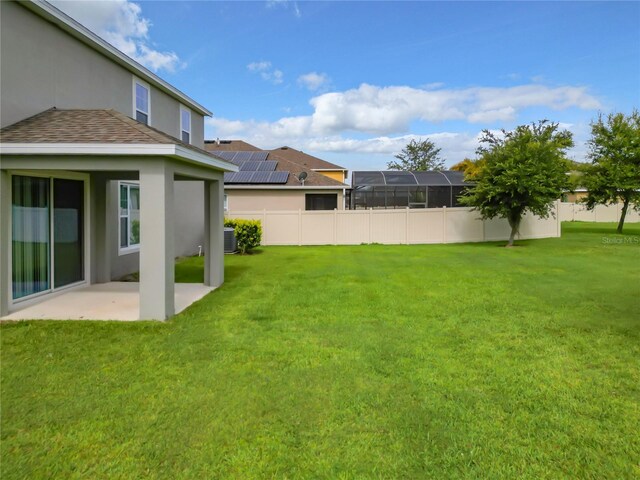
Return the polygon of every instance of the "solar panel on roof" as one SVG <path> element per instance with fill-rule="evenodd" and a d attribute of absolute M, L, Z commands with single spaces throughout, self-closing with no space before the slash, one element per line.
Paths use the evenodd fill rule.
<path fill-rule="evenodd" d="M 229 183 L 249 183 L 254 172 L 236 172 L 233 176 L 228 182 Z"/>
<path fill-rule="evenodd" d="M 253 183 L 268 183 L 271 172 L 259 171 L 254 171 L 252 175 L 250 182 Z"/>
<path fill-rule="evenodd" d="M 275 171 L 278 162 L 277 161 L 265 160 L 267 161 L 256 162 L 258 166 L 256 170 L 261 171 Z"/>
<path fill-rule="evenodd" d="M 248 152 L 250 153 L 249 160 L 252 161 L 264 161 L 267 159 L 269 152 L 258 151 L 256 152 Z"/>
<path fill-rule="evenodd" d="M 233 157 L 235 153 L 235 152 L 222 151 L 218 150 L 216 151 L 211 151 L 209 152 L 228 161 L 230 161 Z"/>
<path fill-rule="evenodd" d="M 289 176 L 289 172 L 287 171 L 274 171 L 276 172 L 271 172 L 269 180 L 269 183 L 279 184 L 283 184 L 287 182 Z"/>
<path fill-rule="evenodd" d="M 254 171 L 258 170 L 258 165 L 263 162 L 245 161 L 240 164 L 240 171 Z"/>
<path fill-rule="evenodd" d="M 241 152 L 236 152 L 236 156 L 234 158 L 235 160 L 242 161 L 250 161 L 252 152 L 248 152 L 240 151 Z"/>

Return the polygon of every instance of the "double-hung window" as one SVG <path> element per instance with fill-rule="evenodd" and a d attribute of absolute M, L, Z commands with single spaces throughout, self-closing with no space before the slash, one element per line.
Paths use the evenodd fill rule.
<path fill-rule="evenodd" d="M 135 120 L 148 125 L 150 122 L 150 90 L 149 85 L 139 80 L 134 78 L 134 103 L 133 107 Z"/>
<path fill-rule="evenodd" d="M 180 109 L 180 120 L 181 140 L 185 143 L 189 144 L 191 139 L 191 111 L 181 106 Z"/>
<path fill-rule="evenodd" d="M 138 249 L 140 242 L 140 193 L 139 184 L 119 182 L 119 198 L 120 202 L 119 215 L 119 241 L 120 251 L 124 251 Z"/>

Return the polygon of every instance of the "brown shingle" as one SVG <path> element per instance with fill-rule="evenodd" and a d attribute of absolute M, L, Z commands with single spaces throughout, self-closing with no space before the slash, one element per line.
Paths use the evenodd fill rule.
<path fill-rule="evenodd" d="M 184 143 L 179 139 L 154 128 L 143 124 L 115 110 L 66 110 L 53 108 L 6 127 L 0 130 L 0 143 L 75 143 L 98 144 L 174 144 L 220 159 L 220 158 L 204 150 L 189 144 Z"/>
<path fill-rule="evenodd" d="M 276 160 L 278 163 L 276 169 L 278 171 L 289 171 L 290 173 L 286 186 L 302 186 L 301 182 L 296 177 L 303 171 L 307 173 L 307 177 L 304 182 L 305 186 L 334 186 L 337 188 L 345 187 L 346 185 L 338 181 L 321 174 L 308 169 L 298 164 L 276 156 L 270 153 L 268 159 L 269 160 Z"/>
<path fill-rule="evenodd" d="M 271 150 L 270 151 L 279 157 L 303 166 L 310 170 L 322 169 L 331 170 L 346 170 L 346 168 L 326 161 L 290 147 L 283 146 L 279 148 Z"/>

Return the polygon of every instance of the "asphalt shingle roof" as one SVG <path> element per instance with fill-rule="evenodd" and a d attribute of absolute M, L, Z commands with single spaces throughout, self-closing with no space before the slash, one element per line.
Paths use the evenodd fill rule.
<path fill-rule="evenodd" d="M 255 146 L 241 140 L 219 140 L 219 144 L 217 140 L 205 140 L 205 149 L 208 151 L 261 151 L 261 149 Z"/>
<path fill-rule="evenodd" d="M 284 146 L 279 148 L 271 150 L 269 151 L 271 152 L 279 157 L 303 166 L 310 170 L 320 169 L 333 170 L 346 170 L 346 168 L 326 161 L 290 147 Z"/>
<path fill-rule="evenodd" d="M 305 180 L 304 185 L 309 187 L 324 186 L 329 187 L 344 188 L 346 185 L 338 181 L 316 172 L 312 171 L 297 163 L 292 162 L 275 155 L 269 151 L 269 154 L 266 160 L 274 160 L 278 162 L 275 171 L 285 171 L 290 173 L 287 182 L 284 184 L 279 184 L 275 186 L 302 186 L 301 182 L 296 177 L 303 171 L 307 173 L 307 177 Z M 210 153 L 216 154 L 216 150 L 210 150 Z M 232 185 L 240 187 L 243 184 L 234 184 Z"/>
<path fill-rule="evenodd" d="M 221 159 L 207 151 L 183 142 L 179 139 L 154 128 L 139 122 L 115 110 L 99 110 L 59 109 L 53 108 L 1 129 L 0 138 L 1 143 L 77 143 L 96 144 L 175 144 L 213 157 L 219 160 Z"/>

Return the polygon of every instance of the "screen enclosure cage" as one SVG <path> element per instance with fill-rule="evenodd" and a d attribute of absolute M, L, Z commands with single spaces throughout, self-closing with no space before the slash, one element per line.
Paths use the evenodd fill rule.
<path fill-rule="evenodd" d="M 465 181 L 463 172 L 453 171 L 354 171 L 352 175 L 352 187 L 348 204 L 350 209 L 380 209 L 460 207 L 459 197 L 474 184 Z"/>

